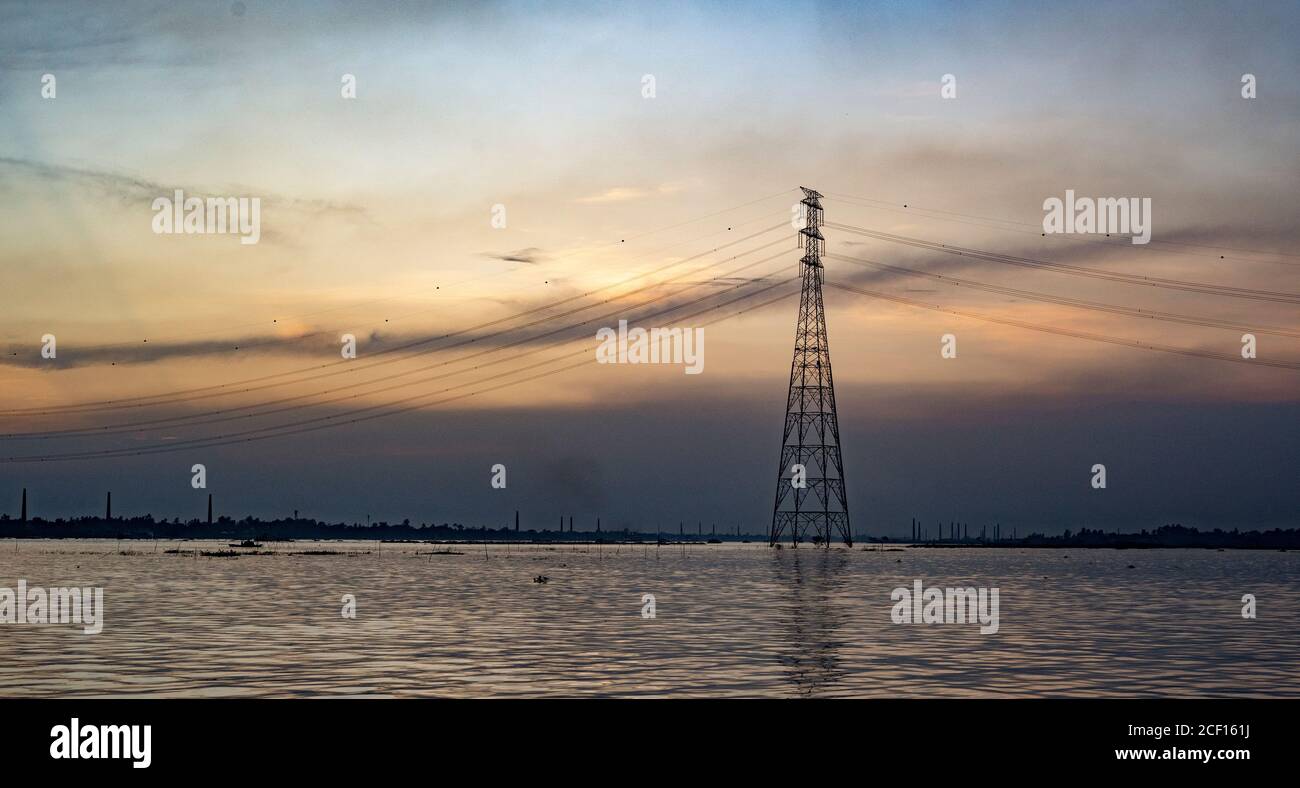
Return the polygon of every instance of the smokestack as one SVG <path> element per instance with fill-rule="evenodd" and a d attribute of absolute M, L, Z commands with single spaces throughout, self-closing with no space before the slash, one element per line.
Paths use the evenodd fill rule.
<path fill-rule="evenodd" d="M 569 518 L 569 532 L 572 533 L 573 531 L 573 518 L 571 515 Z"/>
<path fill-rule="evenodd" d="M 112 520 L 111 501 L 111 491 L 108 490 L 106 500 L 106 515 L 105 520 Z"/>
<path fill-rule="evenodd" d="M 211 525 L 213 521 L 213 508 L 212 495 L 210 492 L 208 495 L 207 519 L 207 523 Z"/>
<path fill-rule="evenodd" d="M 27 491 L 25 487 L 22 490 L 21 517 L 22 522 L 26 523 L 27 519 Z"/>
<path fill-rule="evenodd" d="M 516 510 L 515 515 L 515 532 L 518 533 L 519 531 L 519 512 L 520 511 Z"/>
<path fill-rule="evenodd" d="M 600 518 L 597 518 L 596 523 L 596 533 L 600 533 L 601 530 L 600 525 Z"/>

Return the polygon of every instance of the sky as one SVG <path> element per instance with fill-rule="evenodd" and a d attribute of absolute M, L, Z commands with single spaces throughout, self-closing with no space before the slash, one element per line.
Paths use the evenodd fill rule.
<path fill-rule="evenodd" d="M 33 514 L 50 517 L 98 512 L 110 488 L 116 514 L 199 517 L 211 492 L 219 514 L 506 524 L 544 528 L 573 515 L 576 527 L 768 529 L 796 314 L 797 258 L 791 212 L 803 184 L 825 194 L 826 282 L 921 301 L 931 309 L 828 287 L 825 296 L 852 525 L 859 534 L 908 535 L 911 518 L 1055 533 L 1082 527 L 1134 530 L 1175 522 L 1211 529 L 1300 526 L 1300 383 L 1298 199 L 1300 195 L 1300 9 L 1293 3 L 548 3 L 400 4 L 245 3 L 0 4 L 0 512 L 16 513 L 23 486 Z M 705 327 L 705 371 L 688 376 L 679 365 L 597 365 L 595 331 L 619 322 Z M 1081 195 L 1151 198 L 1153 243 L 1040 233 L 1045 198 Z M 260 199 L 260 240 L 153 232 L 154 199 L 184 194 Z M 868 236 L 844 227 L 1138 277 L 1213 285 L 1210 292 L 1059 273 Z M 326 428 L 231 445 L 188 448 L 184 441 L 294 423 Z M 1023 323 L 1190 351 L 1189 355 L 1024 329 Z M 995 292 L 866 264 L 866 260 L 1000 288 Z M 1257 327 L 1258 362 L 1240 360 L 1242 326 Z M 59 455 L 116 450 L 125 456 L 36 461 Z M 357 336 L 357 359 L 340 359 L 342 334 Z M 193 464 L 207 466 L 207 490 L 192 488 Z M 940 356 L 942 335 L 956 336 L 957 358 Z M 1095 463 L 1107 466 L 1107 489 L 1091 487 Z M 506 489 L 490 486 L 495 464 L 507 466 Z M 1256 97 L 1242 97 L 1242 75 L 1255 75 Z M 41 356 L 44 335 L 56 336 L 56 358 Z M 1082 309 L 1063 298 L 1122 309 Z M 1151 311 L 1197 319 L 1151 320 Z"/>

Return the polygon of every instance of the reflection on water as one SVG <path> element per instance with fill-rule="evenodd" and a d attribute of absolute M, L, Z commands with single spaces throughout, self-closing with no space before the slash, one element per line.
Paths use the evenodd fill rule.
<path fill-rule="evenodd" d="M 839 630 L 849 611 L 837 608 L 835 598 L 837 590 L 843 585 L 845 568 L 851 554 L 846 550 L 791 550 L 769 550 L 778 585 L 784 589 L 781 598 L 781 627 L 790 645 L 782 658 L 791 683 L 798 695 L 806 697 L 817 696 L 834 687 L 842 675 L 839 665 L 838 653 L 844 645 L 839 639 Z"/>
<path fill-rule="evenodd" d="M 89 637 L 75 627 L 0 624 L 0 696 L 785 696 L 1300 696 L 1300 556 L 1293 552 L 958 549 L 859 550 L 769 549 L 761 545 L 571 547 L 467 546 L 461 555 L 429 555 L 431 545 L 355 543 L 267 544 L 270 554 L 226 559 L 168 555 L 166 544 L 114 541 L 0 541 L 0 586 L 103 586 L 106 616 L 103 633 Z M 919 578 L 927 585 L 998 586 L 1001 630 L 981 636 L 976 625 L 893 625 L 890 592 Z M 1258 620 L 1241 619 L 1241 596 L 1258 597 Z M 657 619 L 641 618 L 641 594 L 656 594 Z M 344 593 L 357 596 L 357 619 L 340 617 Z"/>

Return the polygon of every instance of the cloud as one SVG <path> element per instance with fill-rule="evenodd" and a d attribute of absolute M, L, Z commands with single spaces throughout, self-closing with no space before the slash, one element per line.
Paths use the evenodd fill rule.
<path fill-rule="evenodd" d="M 8 172 L 43 182 L 77 181 L 124 200 L 148 200 L 161 195 L 168 195 L 173 191 L 172 187 L 134 176 L 124 174 L 49 163 L 25 158 L 0 157 L 0 178 Z"/>
<path fill-rule="evenodd" d="M 46 183 L 73 182 L 93 188 L 127 202 L 150 201 L 160 196 L 171 197 L 176 189 L 181 189 L 189 196 L 219 196 L 232 195 L 258 197 L 266 204 L 280 206 L 315 217 L 344 216 L 369 222 L 367 211 L 358 205 L 311 198 L 277 195 L 262 189 L 243 186 L 200 186 L 181 184 L 167 184 L 133 175 L 105 170 L 51 163 L 33 159 L 0 156 L 0 180 L 8 173 Z"/>
<path fill-rule="evenodd" d="M 56 370 L 108 364 L 142 364 L 212 355 L 225 352 L 260 355 L 281 354 L 337 354 L 339 346 L 336 337 L 323 331 L 313 331 L 292 337 L 247 336 L 171 342 L 164 341 L 78 346 L 74 343 L 59 341 L 56 359 L 44 359 L 40 354 L 40 347 L 29 343 L 21 347 L 9 346 L 0 358 L 1 366 Z"/>
<path fill-rule="evenodd" d="M 511 252 L 504 253 L 484 252 L 482 255 L 489 258 L 508 262 L 514 262 L 530 264 L 535 264 L 547 259 L 543 249 L 536 247 L 528 247 Z"/>
<path fill-rule="evenodd" d="M 151 0 L 126 0 L 112 4 L 3 2 L 4 25 L 0 25 L 0 69 L 46 69 L 52 61 L 64 69 L 100 69 L 108 67 L 172 67 L 217 66 L 239 56 L 263 55 L 267 48 L 290 49 L 306 39 L 315 45 L 331 32 L 346 44 L 368 34 L 421 27 L 433 32 L 449 29 L 461 35 L 498 31 L 506 14 L 498 0 L 463 5 L 427 4 L 361 10 L 348 3 L 319 2 L 241 3 L 246 13 L 236 13 L 232 2 L 169 6 L 163 11 Z"/>
<path fill-rule="evenodd" d="M 489 349 L 529 350 L 563 346 L 570 342 L 593 339 L 595 326 L 616 324 L 620 318 L 635 322 L 688 314 L 712 307 L 719 307 L 748 292 L 744 288 L 717 292 L 678 292 L 641 304 L 652 293 L 643 293 L 623 304 L 617 296 L 608 302 L 596 301 L 560 314 L 557 319 L 531 320 L 517 326 L 499 326 L 496 321 L 474 328 L 446 331 L 399 333 L 373 331 L 363 339 L 357 330 L 361 357 L 387 352 L 390 362 L 448 350 L 477 352 Z M 0 355 L 0 366 L 56 371 L 88 366 L 146 364 L 223 354 L 296 357 L 306 361 L 339 359 L 339 330 L 315 328 L 292 337 L 249 335 L 188 340 L 81 345 L 59 338 L 57 359 L 43 359 L 40 345 L 32 342 L 5 347 Z M 766 276 L 752 279 L 728 278 L 727 282 L 708 280 L 692 283 L 704 287 L 727 283 L 756 284 L 769 282 Z M 532 299 L 518 303 L 520 311 L 526 313 L 536 310 L 541 302 Z"/>

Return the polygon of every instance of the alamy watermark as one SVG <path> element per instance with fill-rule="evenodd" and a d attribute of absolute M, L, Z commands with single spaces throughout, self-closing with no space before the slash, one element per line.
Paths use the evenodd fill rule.
<path fill-rule="evenodd" d="M 1043 203 L 1043 208 L 1046 213 L 1042 223 L 1044 234 L 1130 234 L 1132 243 L 1136 245 L 1148 244 L 1151 236 L 1151 198 L 1103 198 L 1075 197 L 1074 190 L 1066 190 L 1065 198 L 1049 197 Z"/>
<path fill-rule="evenodd" d="M 154 200 L 151 207 L 155 214 L 151 226 L 155 234 L 236 234 L 241 236 L 240 243 L 247 245 L 256 244 L 260 239 L 260 197 L 185 197 L 183 190 L 176 189 L 173 197 L 159 197 Z"/>
<path fill-rule="evenodd" d="M 27 581 L 19 579 L 16 589 L 0 586 L 0 624 L 54 625 L 59 624 L 82 624 L 84 634 L 97 634 L 102 631 L 104 620 L 103 587 L 72 587 L 28 588 Z"/>
<path fill-rule="evenodd" d="M 597 330 L 596 337 L 603 342 L 596 349 L 596 361 L 601 364 L 681 364 L 685 366 L 685 374 L 701 374 L 704 366 L 704 331 L 703 327 L 689 328 L 654 328 L 628 327 L 627 320 L 620 320 L 617 331 L 609 326 Z"/>
<path fill-rule="evenodd" d="M 924 587 L 921 579 L 915 579 L 912 588 L 898 587 L 891 592 L 891 600 L 895 602 L 891 611 L 891 619 L 894 624 L 926 624 L 979 623 L 981 634 L 995 634 L 999 628 L 999 591 L 998 587 L 988 588 L 960 587 L 956 588 Z"/>
<path fill-rule="evenodd" d="M 50 733 L 52 740 L 49 750 L 51 759 L 125 759 L 133 761 L 133 768 L 148 768 L 151 764 L 151 725 L 109 725 L 81 724 L 79 718 L 73 717 L 68 725 L 57 725 L 52 727 Z"/>

